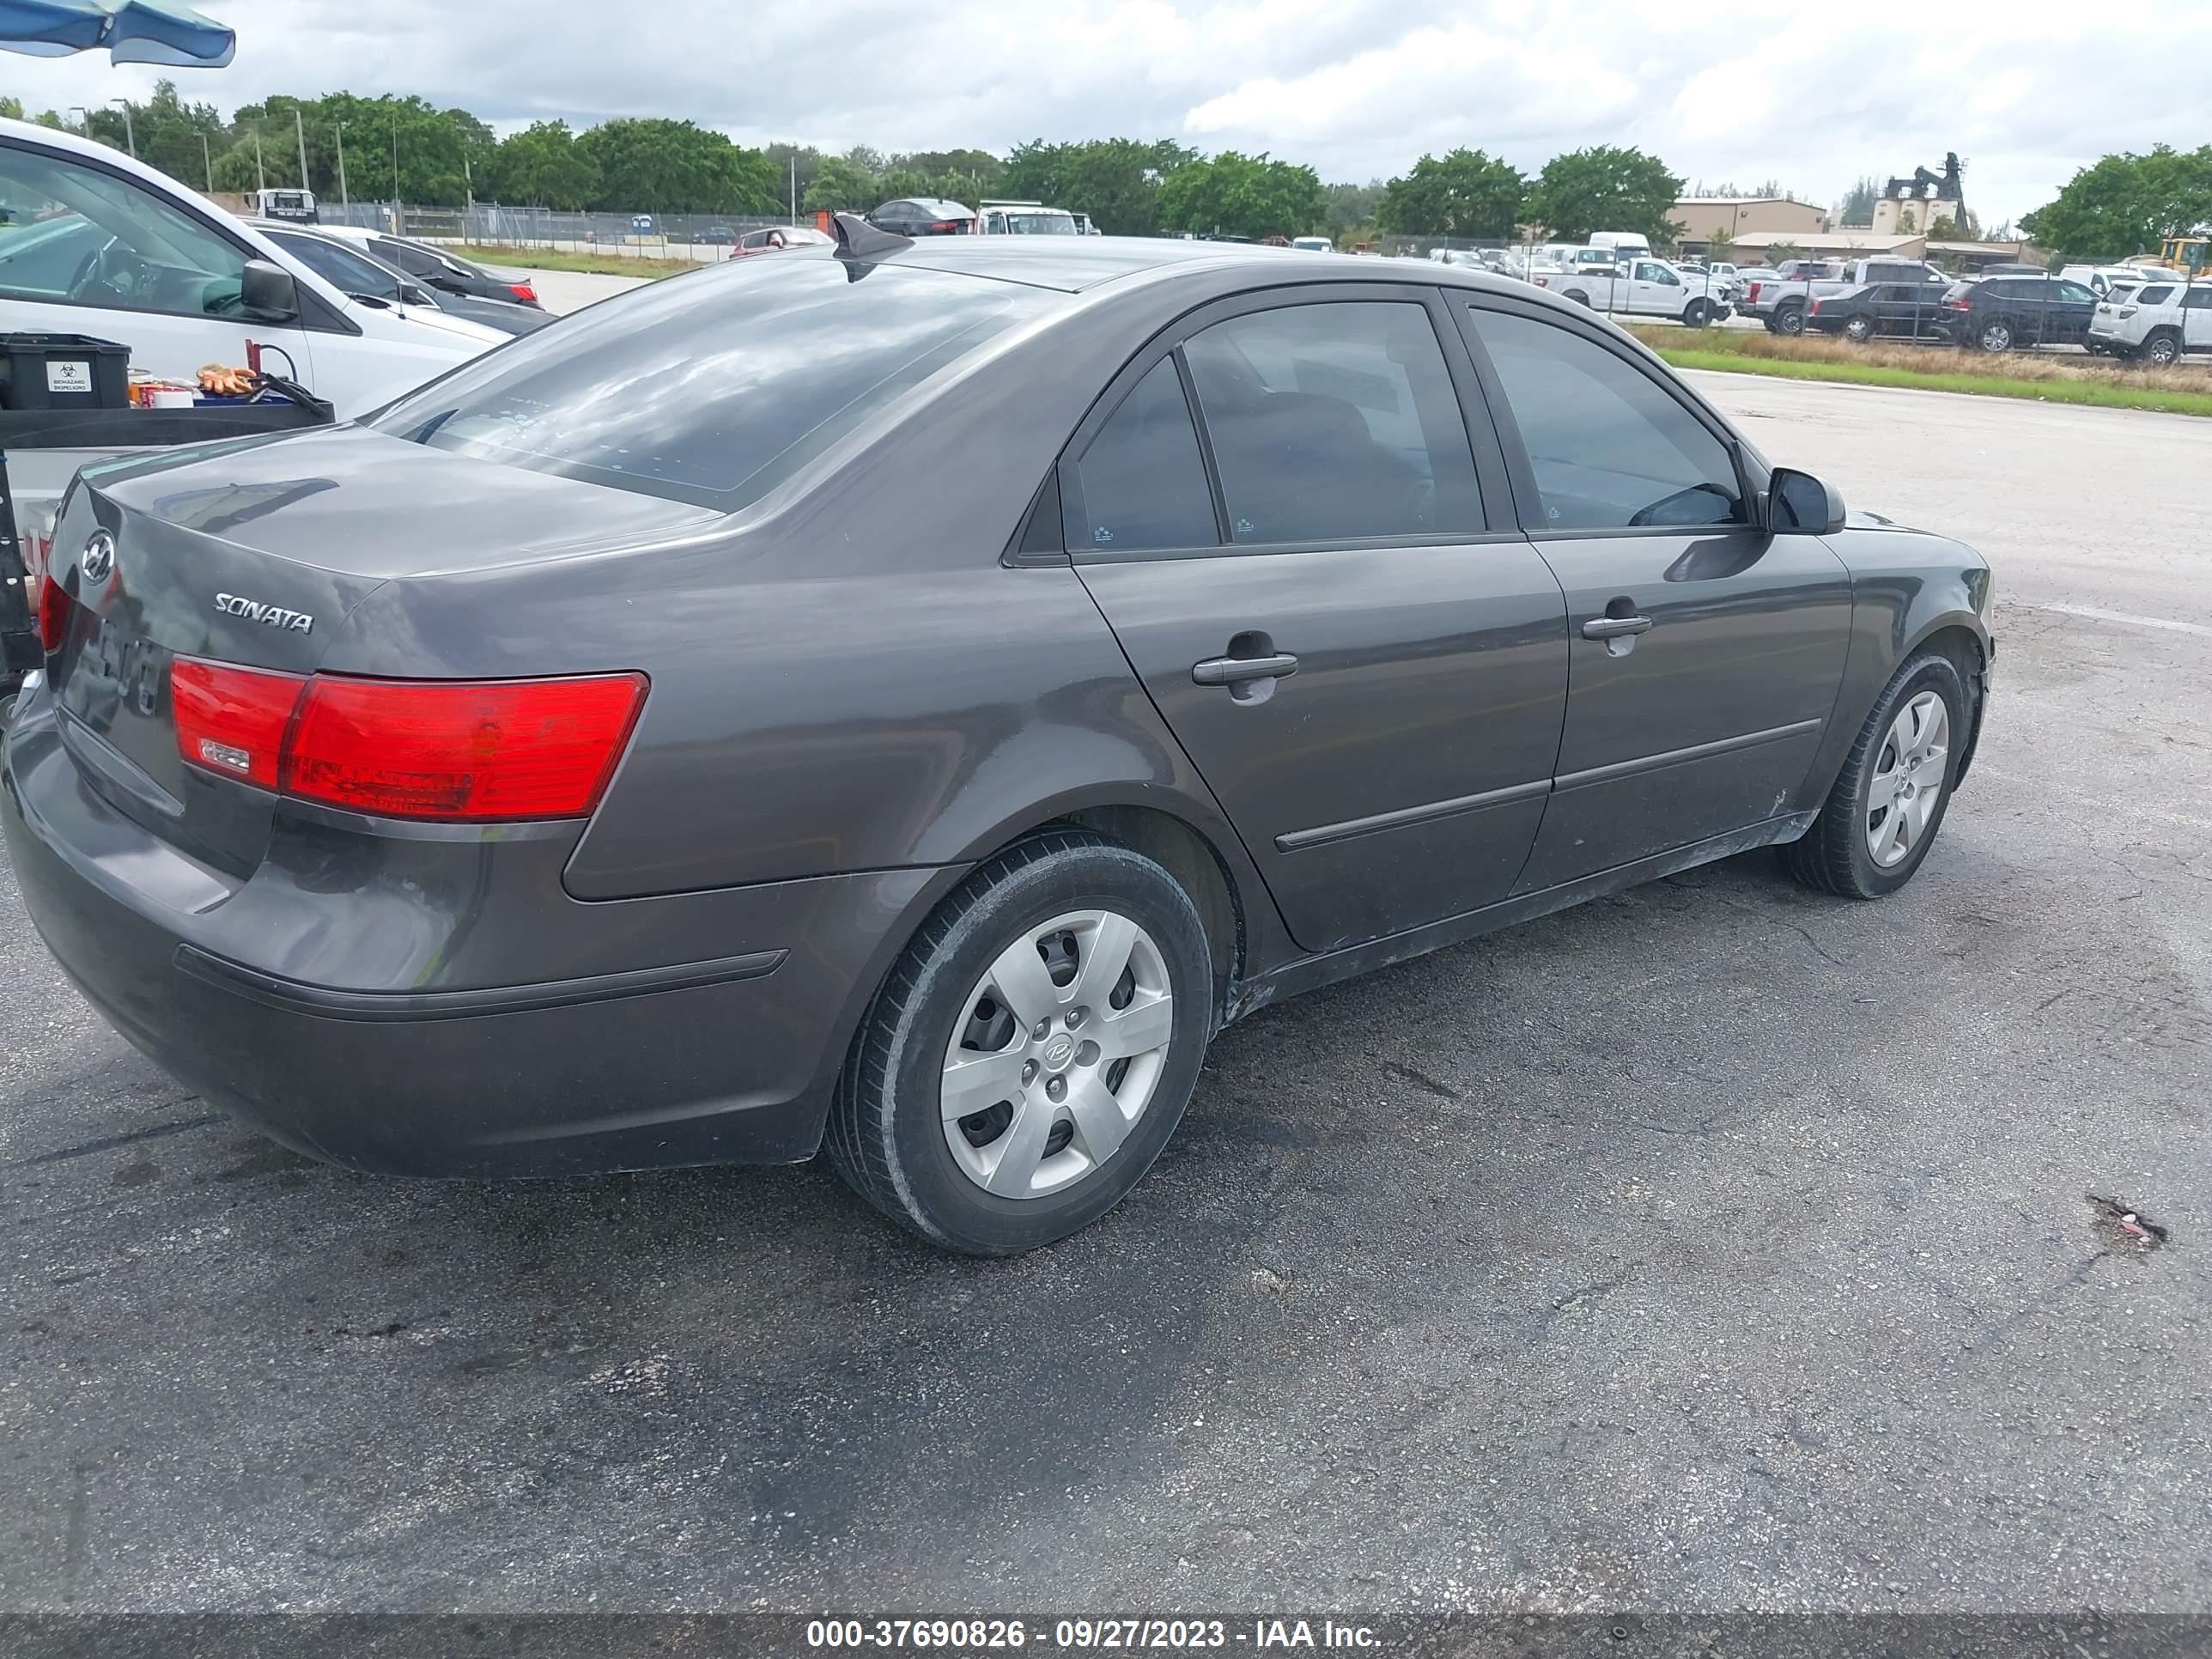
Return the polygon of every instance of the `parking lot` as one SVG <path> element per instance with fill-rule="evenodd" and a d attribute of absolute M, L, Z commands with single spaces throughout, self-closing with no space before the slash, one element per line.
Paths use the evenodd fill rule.
<path fill-rule="evenodd" d="M 1768 453 L 1832 477 L 1852 503 L 1974 541 L 1998 567 L 1996 697 L 1979 757 L 1919 878 L 1880 905 L 1816 898 L 1756 855 L 1702 869 L 1262 1012 L 1220 1039 L 1184 1126 L 1132 1200 L 1086 1234 L 1026 1260 L 947 1258 L 887 1228 L 819 1168 L 690 1171 L 535 1184 L 402 1183 L 329 1170 L 227 1123 L 110 1035 L 52 967 L 0 869 L 0 1268 L 8 1316 L 0 1331 L 0 1606 L 9 1609 L 884 1609 L 2203 1608 L 2212 1515 L 2207 1089 L 2212 1051 L 2212 425 L 2172 417 L 1713 374 L 1698 381 Z M 2118 1231 L 2094 1194 L 2168 1230 L 2154 1251 Z M 556 310 L 607 284 L 540 275 Z"/>

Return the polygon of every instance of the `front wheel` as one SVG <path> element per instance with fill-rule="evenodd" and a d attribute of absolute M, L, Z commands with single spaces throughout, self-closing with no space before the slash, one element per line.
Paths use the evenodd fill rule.
<path fill-rule="evenodd" d="M 1709 313 L 1706 302 L 1701 299 L 1692 299 L 1686 307 L 1680 319 L 1683 325 L 1693 329 L 1705 327 L 1709 320 Z"/>
<path fill-rule="evenodd" d="M 980 1255 L 1012 1255 L 1058 1241 L 1103 1216 L 1137 1184 L 1172 1133 L 1194 1091 L 1212 1027 L 1212 964 L 1204 928 L 1188 894 L 1159 864 L 1086 831 L 1036 836 L 980 866 L 926 921 L 878 994 L 857 1036 L 831 1110 L 824 1150 L 840 1176 L 889 1218 L 945 1249 Z"/>
<path fill-rule="evenodd" d="M 1943 819 L 1970 712 L 1967 691 L 1955 663 L 1940 652 L 1923 652 L 1905 663 L 1869 714 L 1815 822 L 1802 839 L 1781 848 L 1787 870 L 1805 885 L 1844 896 L 1869 899 L 1884 896 L 1905 884 L 1923 861 Z"/>

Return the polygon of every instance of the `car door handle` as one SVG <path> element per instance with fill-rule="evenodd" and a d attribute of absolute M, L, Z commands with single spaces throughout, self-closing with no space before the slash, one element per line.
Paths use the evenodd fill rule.
<path fill-rule="evenodd" d="M 1594 641 L 1605 641 L 1640 635 L 1650 630 L 1653 625 L 1652 619 L 1640 615 L 1624 617 L 1601 617 L 1589 619 L 1583 623 L 1581 629 L 1583 638 Z"/>
<path fill-rule="evenodd" d="M 1247 658 L 1226 657 L 1204 660 L 1194 665 L 1191 672 L 1194 684 L 1203 686 L 1232 686 L 1255 680 L 1285 678 L 1297 672 L 1299 659 L 1287 653 Z"/>

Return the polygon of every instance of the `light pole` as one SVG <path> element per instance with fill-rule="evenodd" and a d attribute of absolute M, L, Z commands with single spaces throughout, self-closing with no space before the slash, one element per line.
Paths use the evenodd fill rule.
<path fill-rule="evenodd" d="M 135 137 L 130 105 L 127 100 L 119 98 L 108 100 L 109 104 L 122 110 L 126 131 L 126 143 L 130 155 L 136 160 Z"/>
<path fill-rule="evenodd" d="M 204 132 L 200 135 L 204 154 L 204 167 L 207 192 L 213 195 L 211 158 L 207 136 Z"/>
<path fill-rule="evenodd" d="M 349 222 L 349 198 L 343 146 L 343 133 L 348 123 L 342 120 L 335 123 L 337 137 L 336 143 L 337 171 L 341 187 L 342 210 L 347 210 Z"/>
<path fill-rule="evenodd" d="M 72 106 L 68 107 L 69 112 L 77 113 L 82 118 L 78 130 L 89 137 L 89 110 L 84 106 Z"/>
<path fill-rule="evenodd" d="M 300 164 L 302 192 L 311 191 L 307 154 L 305 148 L 303 119 L 301 107 L 295 103 L 295 133 Z"/>

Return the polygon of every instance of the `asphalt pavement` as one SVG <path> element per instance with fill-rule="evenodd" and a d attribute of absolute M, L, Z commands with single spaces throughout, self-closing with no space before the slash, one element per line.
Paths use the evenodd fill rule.
<path fill-rule="evenodd" d="M 1790 886 L 1763 854 L 1705 868 L 1265 1011 L 1224 1035 L 1177 1138 L 1122 1210 L 1060 1248 L 1008 1263 L 944 1257 L 884 1225 L 819 1169 L 697 1171 L 519 1185 L 407 1183 L 331 1171 L 228 1123 L 111 1036 L 50 963 L 0 872 L 0 1609 L 2200 1609 L 2212 1600 L 2212 1352 L 2206 1097 L 2212 1050 L 2212 425 L 2177 417 L 1713 375 L 1698 381 L 1770 455 L 1832 477 L 1854 504 L 1976 541 L 1999 572 L 1997 690 L 1981 756 L 1917 881 L 1888 902 L 1855 905 Z M 2155 1251 L 2123 1233 L 2092 1194 L 2170 1230 Z"/>

